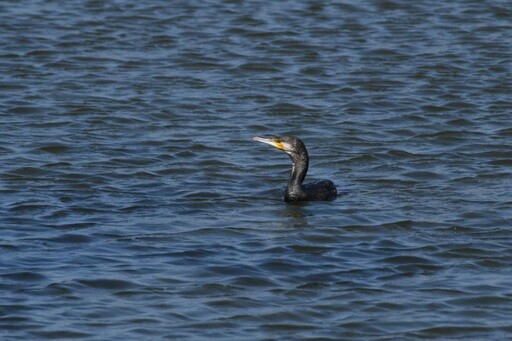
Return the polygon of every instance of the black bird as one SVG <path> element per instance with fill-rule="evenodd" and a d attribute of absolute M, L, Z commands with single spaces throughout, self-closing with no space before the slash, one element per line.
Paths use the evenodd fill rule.
<path fill-rule="evenodd" d="M 273 137 L 269 138 L 253 137 L 254 141 L 262 142 L 274 146 L 274 147 L 287 153 L 292 160 L 293 164 L 290 176 L 284 197 L 285 202 L 310 201 L 317 201 L 332 200 L 336 198 L 337 194 L 336 188 L 332 181 L 328 180 L 324 180 L 304 185 L 302 183 L 306 175 L 308 169 L 309 161 L 308 153 L 305 144 L 298 138 L 290 136 L 284 136 L 280 137 Z"/>

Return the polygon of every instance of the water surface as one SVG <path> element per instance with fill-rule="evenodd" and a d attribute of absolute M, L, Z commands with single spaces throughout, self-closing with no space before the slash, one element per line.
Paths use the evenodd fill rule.
<path fill-rule="evenodd" d="M 392 340 L 403 339 L 504 340 L 512 336 L 512 211 L 512 145 L 511 102 L 512 11 L 508 1 L 278 1 L 153 1 L 145 2 L 111 1 L 9 1 L 0 3 L 0 265 L 0 335 L 2 339 L 253 339 Z M 250 140 L 254 135 L 292 134 L 303 138 L 311 155 L 309 178 L 330 178 L 342 194 L 335 202 L 288 205 L 281 200 L 291 163 L 285 154 Z"/>

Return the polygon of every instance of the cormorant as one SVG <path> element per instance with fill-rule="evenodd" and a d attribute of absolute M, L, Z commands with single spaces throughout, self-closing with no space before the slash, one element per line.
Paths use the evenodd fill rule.
<path fill-rule="evenodd" d="M 308 169 L 309 161 L 308 153 L 305 144 L 298 138 L 290 136 L 283 136 L 281 137 L 273 137 L 269 138 L 253 137 L 253 140 L 271 145 L 278 149 L 287 153 L 290 157 L 293 163 L 292 169 L 284 197 L 285 202 L 308 201 L 315 201 L 332 200 L 336 198 L 337 194 L 336 188 L 332 181 L 328 180 L 324 180 L 304 185 L 302 183 L 306 175 Z"/>

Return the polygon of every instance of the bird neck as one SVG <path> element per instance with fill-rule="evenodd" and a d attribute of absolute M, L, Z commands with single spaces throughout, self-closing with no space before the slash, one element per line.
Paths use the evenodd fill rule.
<path fill-rule="evenodd" d="M 300 189 L 308 170 L 309 161 L 307 154 L 303 155 L 296 155 L 290 154 L 293 164 L 288 184 L 288 189 Z"/>

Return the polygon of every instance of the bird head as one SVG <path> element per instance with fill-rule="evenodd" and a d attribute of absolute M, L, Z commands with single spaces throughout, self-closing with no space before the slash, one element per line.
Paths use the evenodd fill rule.
<path fill-rule="evenodd" d="M 274 147 L 287 153 L 293 158 L 296 156 L 305 156 L 307 159 L 307 150 L 303 142 L 298 138 L 290 136 L 274 136 L 269 138 L 257 137 L 253 137 L 253 140 L 256 141 L 268 144 Z"/>

